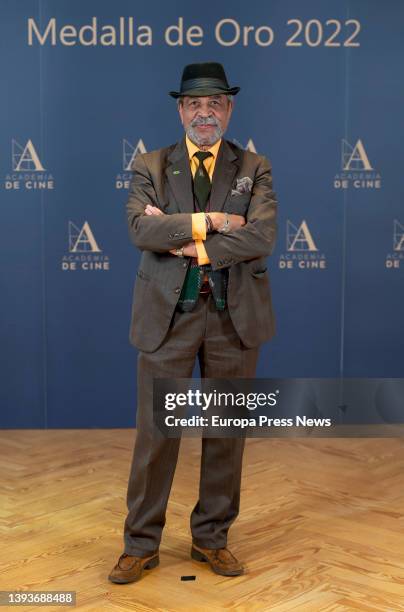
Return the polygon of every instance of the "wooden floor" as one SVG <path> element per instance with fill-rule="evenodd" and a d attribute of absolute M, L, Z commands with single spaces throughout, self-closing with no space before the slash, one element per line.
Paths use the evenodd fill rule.
<path fill-rule="evenodd" d="M 249 567 L 246 575 L 234 578 L 217 577 L 207 566 L 190 560 L 189 514 L 196 500 L 199 472 L 200 440 L 184 438 L 168 509 L 167 522 L 162 541 L 160 567 L 147 574 L 138 584 L 112 585 L 106 577 L 123 549 L 122 532 L 126 513 L 125 496 L 135 430 L 115 429 L 111 430 L 11 430 L 0 432 L 0 472 L 1 492 L 0 515 L 0 590 L 76 590 L 77 609 L 103 611 L 216 611 L 221 610 L 276 611 L 393 611 L 404 610 L 404 439 L 248 439 L 245 453 L 240 517 L 230 531 L 229 547 Z M 24 610 L 58 610 L 62 608 L 25 606 Z M 180 581 L 181 575 L 196 575 L 196 581 Z"/>

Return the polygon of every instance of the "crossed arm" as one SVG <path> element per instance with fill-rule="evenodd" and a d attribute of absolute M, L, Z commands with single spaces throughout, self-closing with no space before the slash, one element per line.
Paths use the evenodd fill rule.
<path fill-rule="evenodd" d="M 271 254 L 275 245 L 277 200 L 272 189 L 271 164 L 264 156 L 256 172 L 249 208 L 245 219 L 239 215 L 229 215 L 231 222 L 230 234 L 213 233 L 207 235 L 204 245 L 213 269 L 224 268 L 239 262 Z M 192 228 L 192 213 L 166 214 L 154 205 L 157 199 L 151 176 L 141 155 L 135 159 L 127 207 L 128 222 L 131 239 L 140 250 L 149 250 L 161 253 L 175 253 L 175 249 L 184 247 L 184 256 L 196 257 L 197 253 Z M 215 231 L 224 223 L 224 214 L 219 212 L 209 213 L 212 219 Z"/>
<path fill-rule="evenodd" d="M 225 220 L 225 216 L 224 213 L 217 212 L 213 212 L 209 214 L 213 225 L 213 229 L 216 231 L 222 226 Z M 198 257 L 198 250 L 194 239 L 183 246 L 183 255 L 190 257 Z M 230 231 L 234 231 L 245 224 L 245 218 L 239 215 L 229 215 Z M 149 216 L 159 216 L 166 214 L 158 208 L 149 204 L 145 207 L 145 214 Z M 176 255 L 176 248 L 168 250 L 174 255 Z M 192 222 L 192 233 L 195 234 L 194 225 Z M 193 223 L 194 214 L 191 220 Z M 194 215 L 198 215 L 202 213 L 197 213 Z M 203 222 L 205 224 L 204 219 Z"/>

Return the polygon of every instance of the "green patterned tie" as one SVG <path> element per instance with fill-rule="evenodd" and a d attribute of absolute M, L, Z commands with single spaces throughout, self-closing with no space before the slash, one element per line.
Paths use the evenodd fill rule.
<path fill-rule="evenodd" d="M 198 299 L 202 283 L 205 276 L 208 276 L 216 309 L 220 310 L 224 310 L 227 304 L 226 293 L 227 295 L 228 270 L 220 270 L 212 271 L 209 263 L 199 267 L 197 258 L 193 257 L 187 272 L 178 302 L 178 307 L 180 311 L 188 312 L 193 310 Z M 204 213 L 211 189 L 211 184 L 209 176 L 203 162 L 207 158 L 213 153 L 200 151 L 194 154 L 200 162 L 194 176 L 194 193 L 200 209 Z"/>
<path fill-rule="evenodd" d="M 195 173 L 194 178 L 194 192 L 199 205 L 200 210 L 204 211 L 208 200 L 211 188 L 211 182 L 203 161 L 213 154 L 209 152 L 199 151 L 193 155 L 199 160 L 199 165 Z"/>

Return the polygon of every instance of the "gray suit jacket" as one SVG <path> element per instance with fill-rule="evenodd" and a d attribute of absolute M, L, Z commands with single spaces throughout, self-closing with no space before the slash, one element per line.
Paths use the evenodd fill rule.
<path fill-rule="evenodd" d="M 130 333 L 132 345 L 145 352 L 154 352 L 163 341 L 169 327 L 191 258 L 180 258 L 169 253 L 169 249 L 179 248 L 192 240 L 192 226 L 191 215 L 194 211 L 191 173 L 185 137 L 178 144 L 136 156 L 132 165 L 133 172 L 127 205 L 127 212 L 130 238 L 142 252 L 134 289 Z M 223 138 L 214 169 L 210 199 L 210 210 L 241 214 L 247 218 L 245 226 L 227 235 L 216 233 L 209 234 L 204 244 L 213 269 L 229 268 L 228 305 L 230 316 L 242 342 L 248 347 L 256 346 L 272 337 L 275 330 L 266 257 L 272 253 L 275 244 L 277 203 L 272 186 L 271 163 L 264 157 L 241 149 Z M 253 182 L 251 191 L 235 194 L 237 179 L 250 177 Z M 147 203 L 158 207 L 167 214 L 159 216 L 146 216 L 144 210 Z"/>

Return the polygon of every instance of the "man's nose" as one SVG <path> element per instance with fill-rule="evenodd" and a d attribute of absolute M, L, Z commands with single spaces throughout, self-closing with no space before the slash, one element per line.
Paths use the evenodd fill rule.
<path fill-rule="evenodd" d="M 204 107 L 203 106 L 199 109 L 199 113 L 198 114 L 203 117 L 208 117 L 212 115 L 212 109 L 209 107 L 208 106 Z"/>
<path fill-rule="evenodd" d="M 199 111 L 198 113 L 198 117 L 205 119 L 206 119 L 212 116 L 210 110 L 205 110 L 207 111 Z"/>

